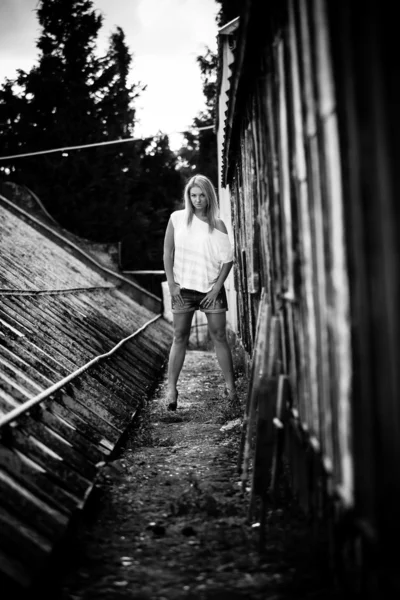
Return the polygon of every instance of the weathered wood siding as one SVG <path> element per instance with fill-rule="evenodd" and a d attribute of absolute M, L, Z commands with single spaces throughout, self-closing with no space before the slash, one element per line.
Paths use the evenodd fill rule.
<path fill-rule="evenodd" d="M 323 3 L 287 2 L 282 24 L 262 51 L 260 70 L 244 108 L 244 113 L 235 115 L 240 121 L 240 139 L 234 160 L 229 163 L 229 178 L 234 204 L 234 225 L 237 254 L 237 270 L 240 335 L 249 353 L 253 352 L 257 318 L 262 289 L 266 291 L 265 300 L 282 323 L 286 366 L 291 385 L 291 415 L 320 448 L 324 466 L 334 485 L 346 502 L 351 502 L 353 497 L 352 480 L 351 427 L 349 406 L 351 353 L 350 349 L 349 294 L 342 211 L 343 201 L 338 131 L 328 34 Z"/>
<path fill-rule="evenodd" d="M 335 520 L 351 516 L 351 526 L 340 530 L 341 550 L 351 543 L 357 565 L 363 565 L 365 579 L 372 565 L 365 549 L 372 542 L 389 563 L 388 550 L 397 539 L 400 521 L 394 506 L 400 502 L 400 411 L 398 399 L 399 322 L 397 307 L 399 303 L 399 237 L 395 232 L 399 225 L 397 158 L 399 81 L 391 13 L 385 3 L 370 1 L 361 16 L 353 3 L 332 3 L 322 0 L 291 0 L 267 3 L 257 0 L 246 0 L 240 19 L 225 126 L 225 141 L 221 159 L 223 185 L 230 186 L 236 254 L 235 273 L 238 301 L 238 324 L 240 337 L 253 363 L 242 459 L 247 470 L 248 447 L 255 434 L 253 486 L 263 497 L 274 476 L 274 456 L 266 447 L 278 437 L 259 424 L 268 418 L 285 431 L 285 454 L 291 467 L 293 489 L 310 515 L 320 516 L 329 503 Z M 269 472 L 259 486 L 260 465 Z M 259 442 L 261 428 L 270 441 Z M 274 337 L 281 339 L 279 351 L 275 352 Z M 275 366 L 271 365 L 271 352 L 275 353 Z M 259 338 L 262 330 L 268 340 Z"/>
<path fill-rule="evenodd" d="M 399 400 L 400 328 L 399 310 L 400 302 L 400 174 L 399 170 L 400 158 L 400 79 L 398 41 L 398 21 L 394 5 L 384 0 L 366 2 L 361 11 L 352 3 L 341 3 L 336 11 L 329 5 L 329 18 L 340 130 L 340 151 L 344 174 L 343 183 L 346 201 L 344 205 L 349 260 L 352 339 L 352 399 L 355 495 L 359 529 L 372 545 L 380 547 L 382 571 L 398 573 L 400 524 L 400 404 Z M 389 586 L 383 596 L 390 597 L 393 593 Z M 396 592 L 400 594 L 399 575 Z"/>

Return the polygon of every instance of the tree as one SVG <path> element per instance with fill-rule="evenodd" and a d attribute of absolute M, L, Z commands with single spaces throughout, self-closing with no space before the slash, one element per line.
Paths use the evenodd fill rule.
<path fill-rule="evenodd" d="M 217 15 L 216 19 L 218 27 L 222 27 L 224 25 L 228 23 L 237 17 L 240 17 L 241 12 L 244 4 L 242 0 L 216 0 L 217 3 L 221 5 L 220 9 Z"/>
<path fill-rule="evenodd" d="M 98 194 L 96 206 L 98 208 L 92 216 L 92 226 L 103 239 L 120 239 L 124 234 L 134 190 L 140 171 L 140 158 L 137 144 L 130 142 L 128 144 L 114 145 L 97 148 L 93 153 L 96 158 L 91 165 L 93 178 L 97 183 Z M 98 116 L 101 123 L 101 137 L 114 140 L 120 138 L 133 137 L 135 114 L 133 102 L 144 88 L 127 84 L 132 58 L 125 43 L 125 35 L 120 27 L 110 37 L 109 52 L 100 61 L 101 73 L 95 82 L 94 87 L 97 103 Z"/>
<path fill-rule="evenodd" d="M 187 178 L 191 176 L 195 173 L 200 173 L 209 177 L 216 187 L 218 182 L 217 141 L 214 129 L 215 113 L 216 78 L 217 72 L 217 55 L 207 48 L 206 53 L 197 57 L 197 62 L 199 66 L 202 80 L 203 91 L 206 106 L 204 111 L 200 112 L 193 120 L 193 128 L 200 130 L 196 134 L 189 132 L 185 133 L 185 139 L 183 147 L 179 151 L 180 163 L 180 168 L 183 176 Z M 203 127 L 210 128 L 202 130 Z"/>
<path fill-rule="evenodd" d="M 165 232 L 171 212 L 182 206 L 182 178 L 177 166 L 177 155 L 170 149 L 168 136 L 160 134 L 155 138 L 142 142 L 139 152 L 141 169 L 137 180 L 134 186 L 124 237 L 121 245 L 121 260 L 123 269 L 163 269 L 163 244 Z"/>
<path fill-rule="evenodd" d="M 205 110 L 199 113 L 193 120 L 193 128 L 198 129 L 198 133 L 187 132 L 184 137 L 184 143 L 179 152 L 179 167 L 184 178 L 189 178 L 195 173 L 200 173 L 209 177 L 217 188 L 218 182 L 217 138 L 213 128 L 203 130 L 200 128 L 214 126 L 215 120 L 217 70 L 218 66 L 218 55 L 207 48 L 205 54 L 197 57 L 201 75 L 206 106 Z M 239 16 L 244 4 L 241 0 L 216 0 L 221 6 L 215 19 L 219 28 Z"/>
<path fill-rule="evenodd" d="M 102 70 L 93 85 L 93 91 L 99 99 L 97 106 L 103 129 L 103 135 L 115 138 L 119 136 L 128 136 L 133 134 L 135 113 L 132 102 L 139 95 L 138 86 L 128 85 L 128 78 L 132 59 L 125 42 L 125 34 L 121 28 L 117 27 L 116 31 L 110 35 L 109 53 L 99 61 Z"/>
<path fill-rule="evenodd" d="M 141 91 L 138 86 L 129 86 L 127 82 L 131 58 L 121 28 L 111 35 L 109 48 L 106 56 L 99 58 L 96 53 L 96 41 L 103 19 L 93 8 L 93 0 L 40 0 L 37 14 L 42 31 L 37 43 L 39 51 L 39 62 L 28 74 L 20 70 L 16 82 L 7 82 L 0 93 L 1 109 L 0 131 L 7 145 L 5 149 L 9 154 L 98 142 L 132 135 L 134 126 L 133 101 Z M 97 241 L 114 241 L 120 237 L 138 165 L 136 149 L 132 143 L 129 148 L 120 144 L 64 153 L 49 154 L 16 160 L 5 165 L 12 173 L 13 179 L 26 184 L 36 192 L 52 215 L 68 230 Z"/>

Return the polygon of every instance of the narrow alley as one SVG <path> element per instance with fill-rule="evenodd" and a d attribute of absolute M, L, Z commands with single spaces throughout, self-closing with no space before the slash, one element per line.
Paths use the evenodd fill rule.
<path fill-rule="evenodd" d="M 167 411 L 165 401 L 165 378 L 161 381 L 129 434 L 117 459 L 104 470 L 96 492 L 97 500 L 91 503 L 63 561 L 63 571 L 50 595 L 53 600 L 135 599 L 162 600 L 192 599 L 196 600 L 248 598 L 253 600 L 304 599 L 334 600 L 339 597 L 326 571 L 327 559 L 325 548 L 313 545 L 310 529 L 293 499 L 283 495 L 279 504 L 268 511 L 265 548 L 259 552 L 259 524 L 256 517 L 249 520 L 249 490 L 243 493 L 237 465 L 243 407 L 246 401 L 246 374 L 236 367 L 241 407 L 229 407 L 223 393 L 224 386 L 214 352 L 191 350 L 187 355 L 179 386 L 179 402 L 176 414 Z"/>

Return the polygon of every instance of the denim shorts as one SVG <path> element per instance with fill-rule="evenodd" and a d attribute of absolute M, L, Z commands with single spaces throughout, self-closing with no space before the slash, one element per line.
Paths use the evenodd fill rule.
<path fill-rule="evenodd" d="M 171 300 L 171 305 L 172 313 L 190 313 L 199 310 L 205 313 L 217 313 L 226 312 L 228 308 L 226 292 L 224 287 L 222 287 L 216 299 L 215 304 L 208 308 L 200 306 L 200 303 L 207 294 L 199 291 L 183 288 L 181 288 L 181 295 L 184 302 L 183 306 L 178 304 L 172 297 Z"/>

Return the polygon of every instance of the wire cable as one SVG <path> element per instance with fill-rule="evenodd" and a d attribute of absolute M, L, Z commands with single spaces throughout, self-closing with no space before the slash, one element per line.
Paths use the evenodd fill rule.
<path fill-rule="evenodd" d="M 47 289 L 40 290 L 38 289 L 6 289 L 0 288 L 0 296 L 28 296 L 51 295 L 61 295 L 74 294 L 82 292 L 90 292 L 108 289 L 109 291 L 117 288 L 113 285 L 108 285 L 106 286 L 93 286 L 73 288 Z"/>
<path fill-rule="evenodd" d="M 68 152 L 72 150 L 77 150 L 121 143 L 144 141 L 153 138 L 157 136 L 148 136 L 144 138 L 126 138 L 86 144 L 64 147 L 60 147 L 51 149 L 5 156 L 0 156 L 0 161 L 2 161 L 14 159 L 40 155 L 58 152 Z M 211 129 L 215 126 L 212 125 L 196 128 L 195 131 L 199 131 Z M 170 135 L 174 133 L 184 134 L 188 131 L 173 132 L 162 135 Z"/>

